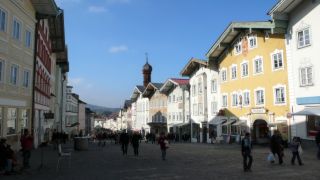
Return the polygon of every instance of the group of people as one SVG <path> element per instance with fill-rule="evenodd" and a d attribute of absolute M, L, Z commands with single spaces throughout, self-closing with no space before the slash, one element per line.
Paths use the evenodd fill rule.
<path fill-rule="evenodd" d="M 7 140 L 3 138 L 1 139 L 0 140 L 0 171 L 4 171 L 5 176 L 6 175 L 10 175 L 14 172 L 14 168 L 18 165 L 18 161 L 15 153 L 9 144 L 5 143 L 7 142 Z M 30 132 L 26 129 L 25 129 L 20 139 L 22 156 L 23 160 L 23 168 L 27 169 L 28 168 L 30 167 L 29 160 L 31 156 L 31 151 L 33 147 L 33 137 L 28 133 Z"/>
<path fill-rule="evenodd" d="M 275 157 L 277 156 L 279 165 L 283 165 L 284 149 L 283 140 L 280 132 L 279 131 L 275 131 L 273 135 L 271 136 L 270 141 L 270 153 L 267 159 L 272 163 L 276 162 L 275 161 Z M 241 144 L 241 150 L 243 158 L 243 168 L 245 172 L 250 172 L 253 160 L 252 155 L 252 144 L 250 136 L 250 133 L 246 133 L 244 138 L 242 139 Z M 302 151 L 301 145 L 301 141 L 300 137 L 293 137 L 292 141 L 289 146 L 292 154 L 291 163 L 293 165 L 295 165 L 296 158 L 297 160 L 299 165 L 302 167 L 303 163 L 300 156 Z M 320 131 L 318 131 L 318 132 L 315 139 L 316 139 L 316 144 L 318 148 L 317 157 L 319 161 L 320 159 Z"/>

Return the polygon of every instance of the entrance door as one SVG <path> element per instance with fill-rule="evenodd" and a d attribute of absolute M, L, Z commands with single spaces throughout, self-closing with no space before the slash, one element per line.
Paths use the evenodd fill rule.
<path fill-rule="evenodd" d="M 269 142 L 269 130 L 268 125 L 266 121 L 261 119 L 258 119 L 257 121 L 256 119 L 253 125 L 252 133 L 252 138 L 253 142 L 257 143 L 258 144 L 264 144 Z"/>

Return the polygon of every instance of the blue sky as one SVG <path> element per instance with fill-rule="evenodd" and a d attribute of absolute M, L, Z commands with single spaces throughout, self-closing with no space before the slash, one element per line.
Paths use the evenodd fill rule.
<path fill-rule="evenodd" d="M 180 77 L 179 73 L 191 57 L 204 59 L 207 51 L 231 21 L 249 21 L 270 20 L 266 13 L 278 0 L 56 0 L 57 4 L 65 11 L 65 21 L 66 39 L 68 46 L 70 67 L 69 78 L 69 84 L 74 86 L 74 92 L 79 94 L 81 99 L 88 103 L 110 107 L 121 107 L 125 99 L 129 99 L 135 86 L 142 84 L 142 67 L 145 63 L 145 52 L 149 53 L 149 62 L 153 67 L 152 82 L 162 82 L 171 77 Z"/>

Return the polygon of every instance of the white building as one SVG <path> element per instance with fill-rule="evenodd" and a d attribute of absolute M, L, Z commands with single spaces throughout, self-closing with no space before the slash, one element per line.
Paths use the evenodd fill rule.
<path fill-rule="evenodd" d="M 78 103 L 78 114 L 79 130 L 78 128 L 79 132 L 82 131 L 83 135 L 84 135 L 86 128 L 86 111 L 85 109 L 86 103 L 82 101 L 79 98 Z"/>
<path fill-rule="evenodd" d="M 210 138 L 215 131 L 219 131 L 220 127 L 219 128 L 220 123 L 216 119 L 219 110 L 218 105 L 219 105 L 218 100 L 219 89 L 218 88 L 218 72 L 212 67 L 209 69 L 207 61 L 192 58 L 186 65 L 181 72 L 181 76 L 186 76 L 190 78 L 189 82 L 190 86 L 190 104 L 191 120 L 193 121 L 192 125 L 191 138 L 192 142 L 202 142 L 204 143 L 211 142 Z M 209 130 L 209 122 L 216 126 L 214 130 L 214 126 Z"/>
<path fill-rule="evenodd" d="M 72 92 L 72 86 L 67 86 L 67 94 L 66 113 L 66 130 L 69 135 L 73 134 L 74 135 L 78 134 L 79 122 L 79 118 L 78 114 L 79 110 L 79 102 L 78 104 L 79 97 L 78 95 Z"/>
<path fill-rule="evenodd" d="M 163 85 L 160 90 L 163 93 L 167 95 L 167 124 L 168 132 L 173 133 L 174 133 L 179 136 L 179 139 L 181 139 L 182 135 L 186 134 L 190 134 L 190 118 L 189 107 L 190 109 L 189 103 L 190 99 L 189 98 L 189 79 L 188 79 L 169 78 Z"/>
<path fill-rule="evenodd" d="M 320 15 L 320 1 L 316 0 L 280 0 L 271 10 L 269 13 L 272 17 L 274 21 L 284 21 L 288 23 L 286 38 L 286 45 L 289 88 L 290 104 L 291 110 L 294 115 L 291 119 L 291 137 L 298 136 L 307 140 L 313 140 L 317 129 L 320 125 L 320 63 L 319 58 L 320 42 L 320 23 L 319 19 Z"/>

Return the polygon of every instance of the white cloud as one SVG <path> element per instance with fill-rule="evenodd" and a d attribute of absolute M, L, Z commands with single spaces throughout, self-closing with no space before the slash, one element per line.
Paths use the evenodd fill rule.
<path fill-rule="evenodd" d="M 114 3 L 112 4 L 117 3 L 127 4 L 131 2 L 131 0 L 106 0 L 107 3 Z"/>
<path fill-rule="evenodd" d="M 105 7 L 101 6 L 89 6 L 88 10 L 90 11 L 88 12 L 97 13 L 102 13 L 107 11 L 107 9 Z"/>
<path fill-rule="evenodd" d="M 84 79 L 82 78 L 68 78 L 68 84 L 70 84 L 72 86 L 76 86 L 81 85 L 84 81 Z"/>
<path fill-rule="evenodd" d="M 114 46 L 109 48 L 108 52 L 111 53 L 119 53 L 128 51 L 128 47 L 124 45 L 119 45 L 121 46 Z"/>

